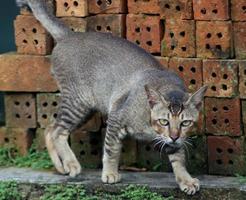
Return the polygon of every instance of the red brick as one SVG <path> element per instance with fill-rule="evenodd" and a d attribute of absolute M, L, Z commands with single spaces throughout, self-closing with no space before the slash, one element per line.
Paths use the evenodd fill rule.
<path fill-rule="evenodd" d="M 52 93 L 39 93 L 41 94 L 37 94 L 37 115 L 38 121 L 37 119 L 40 128 L 45 128 L 55 120 L 57 116 L 58 107 L 60 100 L 60 94 Z"/>
<path fill-rule="evenodd" d="M 50 73 L 50 61 L 49 57 L 37 56 L 24 55 L 20 55 L 9 53 L 11 54 L 6 54 L 0 55 L 0 91 L 36 92 L 53 92 L 58 90 L 56 83 Z"/>
<path fill-rule="evenodd" d="M 184 57 L 194 57 L 195 55 L 195 22 L 192 20 L 166 20 L 165 29 L 165 34 L 163 39 L 161 45 L 162 56 L 166 56 L 171 57 L 175 56 Z"/>
<path fill-rule="evenodd" d="M 85 32 L 86 30 L 87 25 L 87 21 L 86 18 L 69 17 L 68 17 L 64 17 L 60 19 L 73 31 L 76 32 Z"/>
<path fill-rule="evenodd" d="M 137 141 L 135 139 L 126 137 L 123 141 L 122 152 L 121 156 L 120 165 L 129 166 L 130 166 L 136 163 L 137 159 Z"/>
<path fill-rule="evenodd" d="M 158 14 L 160 13 L 160 9 L 159 0 L 153 0 L 149 1 L 143 0 L 128 0 L 128 12 L 130 13 L 137 14 L 141 13 L 150 14 Z"/>
<path fill-rule="evenodd" d="M 45 138 L 45 134 L 44 136 L 45 129 L 39 128 L 36 129 L 36 130 L 34 142 L 35 144 L 35 149 L 38 151 L 44 151 L 46 149 Z"/>
<path fill-rule="evenodd" d="M 168 68 L 169 66 L 169 57 L 167 57 L 155 56 L 156 59 L 162 64 L 164 68 Z"/>
<path fill-rule="evenodd" d="M 87 23 L 87 30 L 89 31 L 93 31 L 102 32 L 111 33 L 116 36 L 123 37 L 125 37 L 125 32 L 126 32 L 125 28 L 126 24 L 126 15 L 122 14 L 99 14 L 101 15 L 97 15 L 89 17 L 88 16 Z"/>
<path fill-rule="evenodd" d="M 240 99 L 238 98 L 233 99 L 213 98 L 205 98 L 205 104 L 206 126 L 206 132 L 209 133 L 216 135 L 240 136 L 242 134 L 241 127 L 241 117 L 240 112 L 241 114 Z"/>
<path fill-rule="evenodd" d="M 238 71 L 238 62 L 234 60 L 204 60 L 203 63 L 203 77 L 204 85 L 208 85 L 208 89 L 206 93 L 206 96 L 217 97 L 232 97 L 238 95 L 238 75 L 237 77 Z"/>
<path fill-rule="evenodd" d="M 243 138 L 238 139 L 234 139 L 226 136 L 221 137 L 215 136 L 208 136 L 208 154 L 209 172 L 210 174 L 229 175 L 235 175 L 235 173 L 241 173 L 239 172 L 244 171 L 245 167 L 243 159 Z"/>
<path fill-rule="evenodd" d="M 6 94 L 5 97 L 5 105 L 6 119 L 6 123 L 7 127 L 16 128 L 36 128 L 37 124 L 36 117 L 36 100 L 34 95 L 32 94 L 20 94 L 16 93 L 14 94 Z"/>
<path fill-rule="evenodd" d="M 196 32 L 196 41 L 197 53 L 197 57 L 208 58 L 231 58 L 233 55 L 232 34 L 232 26 L 231 22 L 227 21 L 219 21 L 213 22 L 201 21 L 197 21 Z"/>
<path fill-rule="evenodd" d="M 229 11 L 229 1 L 227 0 L 215 0 L 211 1 L 205 0 L 193 0 L 194 18 L 197 20 L 227 20 L 230 18 Z"/>
<path fill-rule="evenodd" d="M 88 5 L 87 0 L 56 0 L 56 16 L 61 17 L 73 16 L 78 17 L 84 17 L 88 15 Z"/>
<path fill-rule="evenodd" d="M 246 62 L 245 60 L 243 61 L 239 61 L 239 88 L 240 98 L 246 99 Z"/>
<path fill-rule="evenodd" d="M 129 14 L 127 16 L 127 39 L 135 43 L 146 50 L 151 53 L 160 53 L 160 45 L 162 28 L 160 23 L 160 19 L 159 16 L 152 16 L 140 14 L 139 15 Z"/>
<path fill-rule="evenodd" d="M 169 62 L 169 69 L 170 69 L 176 72 L 185 82 L 186 87 L 189 89 L 189 92 L 194 92 L 198 90 L 203 84 L 202 75 L 202 61 L 201 59 L 179 58 L 171 58 Z"/>
<path fill-rule="evenodd" d="M 17 52 L 23 54 L 45 55 L 50 54 L 52 50 L 53 46 L 53 42 L 52 38 L 40 23 L 34 16 L 30 15 L 18 15 L 14 23 L 15 29 L 15 39 L 17 48 Z"/>
<path fill-rule="evenodd" d="M 89 9 L 89 13 L 94 14 L 110 13 L 114 14 L 115 13 L 126 13 L 127 11 L 127 9 L 126 0 L 89 0 L 88 3 Z"/>
<path fill-rule="evenodd" d="M 0 146 L 3 147 L 12 148 L 16 148 L 16 149 L 20 155 L 25 155 L 28 153 L 28 149 L 29 149 L 32 143 L 33 137 L 33 131 L 29 129 L 28 130 L 20 128 L 7 128 L 3 127 L 1 128 L 0 129 Z"/>
<path fill-rule="evenodd" d="M 246 22 L 234 22 L 233 25 L 234 36 L 234 40 L 235 52 L 236 58 L 241 59 L 246 59 L 246 43 L 244 42 L 246 39 Z"/>
<path fill-rule="evenodd" d="M 246 1 L 244 0 L 231 0 L 231 16 L 233 21 L 246 21 Z"/>
<path fill-rule="evenodd" d="M 242 118 L 243 123 L 244 133 L 246 133 L 246 100 L 242 100 L 241 102 L 241 106 Z"/>
<path fill-rule="evenodd" d="M 162 19 L 191 19 L 193 18 L 192 7 L 192 0 L 160 0 L 160 15 Z"/>

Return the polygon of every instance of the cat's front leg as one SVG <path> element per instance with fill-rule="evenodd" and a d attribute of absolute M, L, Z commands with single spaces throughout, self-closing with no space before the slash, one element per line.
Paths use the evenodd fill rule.
<path fill-rule="evenodd" d="M 110 183 L 110 184 L 119 182 L 121 180 L 121 176 L 118 171 L 120 154 L 121 153 L 122 143 L 119 133 L 120 130 L 116 127 L 112 125 L 108 125 L 107 127 L 105 139 L 104 144 L 103 166 L 102 177 L 102 181 L 105 183 Z"/>
<path fill-rule="evenodd" d="M 200 188 L 200 184 L 198 179 L 194 178 L 192 178 L 190 174 L 187 171 L 185 165 L 185 154 L 183 149 L 180 149 L 180 150 L 173 154 L 169 154 L 168 156 L 171 163 L 176 180 L 181 190 L 188 194 L 188 195 L 192 195 L 196 193 Z"/>

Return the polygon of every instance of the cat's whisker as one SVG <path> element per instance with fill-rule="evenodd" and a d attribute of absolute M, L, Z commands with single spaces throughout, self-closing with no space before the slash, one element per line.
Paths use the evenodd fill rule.
<path fill-rule="evenodd" d="M 193 147 L 193 144 L 186 140 L 184 142 L 192 147 Z"/>
<path fill-rule="evenodd" d="M 166 143 L 164 140 L 162 146 L 161 144 L 160 155 L 160 159 L 162 159 L 162 152 L 164 147 Z"/>
<path fill-rule="evenodd" d="M 159 144 L 163 142 L 165 140 L 161 140 L 157 141 L 154 145 L 154 148 Z"/>

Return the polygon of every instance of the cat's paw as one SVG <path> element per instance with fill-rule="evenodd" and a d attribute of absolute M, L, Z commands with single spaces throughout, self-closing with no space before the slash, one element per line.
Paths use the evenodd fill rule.
<path fill-rule="evenodd" d="M 78 173 L 79 175 L 81 171 L 81 167 L 79 163 L 76 159 L 72 160 L 65 160 L 63 163 L 64 170 L 66 174 L 69 174 L 69 176 L 74 177 L 78 175 Z"/>
<path fill-rule="evenodd" d="M 121 180 L 121 176 L 117 171 L 116 173 L 110 172 L 104 172 L 103 171 L 102 176 L 101 178 L 103 183 L 107 183 L 111 184 L 120 182 Z"/>
<path fill-rule="evenodd" d="M 194 178 L 190 178 L 187 180 L 182 180 L 178 183 L 181 190 L 182 191 L 189 195 L 193 195 L 197 192 L 198 192 L 200 188 L 200 184 L 198 179 Z"/>

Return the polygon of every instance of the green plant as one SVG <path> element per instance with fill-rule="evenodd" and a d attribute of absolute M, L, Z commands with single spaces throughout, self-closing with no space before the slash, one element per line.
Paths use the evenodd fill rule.
<path fill-rule="evenodd" d="M 21 200 L 22 198 L 19 192 L 18 191 L 18 186 L 16 182 L 0 182 L 0 200 Z"/>
<path fill-rule="evenodd" d="M 239 174 L 235 174 L 238 179 L 238 181 L 242 184 L 246 184 L 246 176 L 243 176 Z"/>

